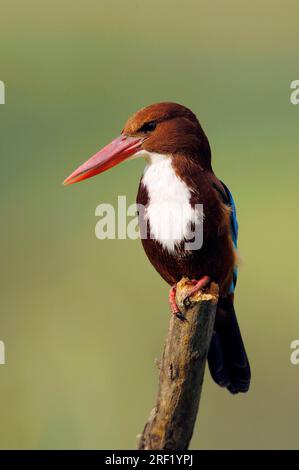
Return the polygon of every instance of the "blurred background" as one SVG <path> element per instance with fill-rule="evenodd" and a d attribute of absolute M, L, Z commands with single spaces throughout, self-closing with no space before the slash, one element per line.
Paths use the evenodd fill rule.
<path fill-rule="evenodd" d="M 298 135 L 299 107 L 290 104 L 290 82 L 299 78 L 298 59 L 299 46 L 298 25 L 299 6 L 296 0 L 209 1 L 81 0 L 0 0 L 0 79 L 6 83 L 6 104 L 0 106 L 1 198 L 1 298 L 0 339 L 5 342 L 7 364 L 0 366 L 0 448 L 5 449 L 132 449 L 155 401 L 158 373 L 153 361 L 161 355 L 169 320 L 168 287 L 147 260 L 139 240 L 98 240 L 95 236 L 95 207 L 102 202 L 116 204 L 118 195 L 126 195 L 130 203 L 134 201 L 144 162 L 136 159 L 79 185 L 64 187 L 60 183 L 76 167 L 120 132 L 128 116 L 143 106 L 160 101 L 176 101 L 189 107 L 196 113 L 210 140 L 215 173 L 232 189 L 238 208 L 242 264 L 236 294 L 236 308 L 252 368 L 252 385 L 249 394 L 233 396 L 213 383 L 207 369 L 199 415 L 191 445 L 192 449 L 253 449 L 298 448 L 298 420 L 299 367 L 290 363 L 290 342 L 299 337 L 297 248 L 298 230 Z"/>

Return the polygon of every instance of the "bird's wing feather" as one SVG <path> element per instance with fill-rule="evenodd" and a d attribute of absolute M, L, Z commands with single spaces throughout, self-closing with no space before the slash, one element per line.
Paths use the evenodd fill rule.
<path fill-rule="evenodd" d="M 221 183 L 225 190 L 227 198 L 227 202 L 225 203 L 231 208 L 230 223 L 231 235 L 235 250 L 237 250 L 238 236 L 238 222 L 237 218 L 236 207 L 232 194 L 225 184 L 221 181 Z M 232 283 L 230 287 L 230 293 L 234 293 L 235 287 L 236 287 L 238 272 L 237 267 L 235 267 L 234 270 Z"/>
<path fill-rule="evenodd" d="M 226 192 L 227 198 L 227 200 L 226 204 L 231 208 L 231 232 L 232 238 L 235 248 L 237 248 L 238 232 L 238 225 L 235 202 L 231 193 L 225 184 L 221 181 L 221 183 L 223 186 Z"/>

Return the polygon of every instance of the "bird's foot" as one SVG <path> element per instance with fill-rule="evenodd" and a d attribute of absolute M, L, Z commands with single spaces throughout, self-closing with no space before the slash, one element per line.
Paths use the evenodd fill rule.
<path fill-rule="evenodd" d="M 176 302 L 176 285 L 173 285 L 169 293 L 169 301 L 171 312 L 174 315 L 180 320 L 183 321 L 187 321 L 187 320 L 184 315 L 180 310 Z"/>
<path fill-rule="evenodd" d="M 210 277 L 208 276 L 203 276 L 200 280 L 196 280 L 194 279 L 190 281 L 193 285 L 193 287 L 183 301 L 184 306 L 187 308 L 191 305 L 191 297 L 200 291 L 204 291 L 211 281 Z"/>

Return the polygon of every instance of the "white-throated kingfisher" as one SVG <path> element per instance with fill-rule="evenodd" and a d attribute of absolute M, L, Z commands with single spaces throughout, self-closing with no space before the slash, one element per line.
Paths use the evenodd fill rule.
<path fill-rule="evenodd" d="M 98 174 L 130 158 L 144 157 L 147 164 L 140 182 L 137 198 L 137 205 L 146 209 L 138 214 L 140 225 L 146 223 L 149 236 L 142 237 L 142 243 L 149 260 L 162 277 L 171 287 L 169 299 L 172 312 L 180 319 L 185 320 L 175 301 L 175 290 L 177 282 L 184 276 L 192 280 L 194 286 L 191 293 L 204 289 L 211 280 L 219 284 L 219 299 L 214 329 L 208 356 L 208 361 L 211 374 L 216 383 L 227 388 L 232 393 L 245 392 L 249 389 L 250 379 L 250 368 L 234 310 L 234 293 L 237 277 L 237 258 L 236 253 L 238 229 L 234 200 L 229 190 L 214 174 L 211 164 L 211 152 L 209 142 L 194 113 L 182 105 L 166 102 L 151 105 L 140 110 L 128 119 L 121 134 L 77 169 L 63 183 L 72 184 Z M 197 219 L 201 218 L 202 224 L 202 245 L 196 249 L 189 249 L 187 235 L 197 226 Z M 197 208 L 202 207 L 201 213 Z"/>

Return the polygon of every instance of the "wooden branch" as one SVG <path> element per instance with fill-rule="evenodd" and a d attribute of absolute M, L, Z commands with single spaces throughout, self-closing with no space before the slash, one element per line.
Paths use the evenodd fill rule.
<path fill-rule="evenodd" d="M 184 278 L 177 284 L 176 302 L 184 313 L 187 321 L 183 322 L 174 316 L 171 317 L 162 359 L 160 364 L 159 387 L 156 405 L 152 411 L 142 433 L 139 437 L 138 449 L 147 450 L 186 450 L 191 439 L 198 410 L 204 375 L 205 365 L 213 329 L 218 298 L 218 287 L 214 282 L 204 294 L 198 293 L 191 298 L 191 305 L 186 309 L 183 305 L 183 301 L 191 288 L 190 280 Z"/>

